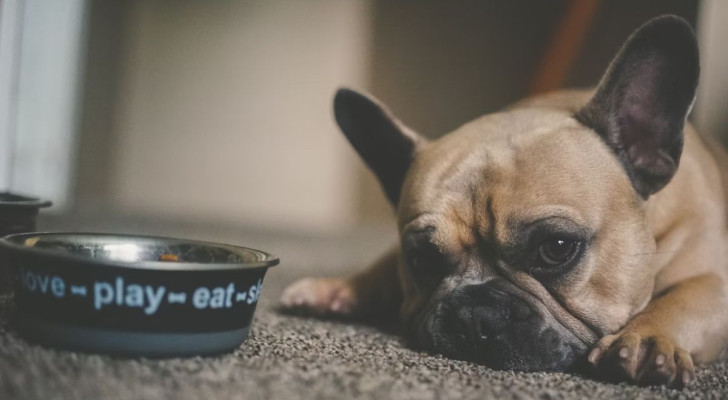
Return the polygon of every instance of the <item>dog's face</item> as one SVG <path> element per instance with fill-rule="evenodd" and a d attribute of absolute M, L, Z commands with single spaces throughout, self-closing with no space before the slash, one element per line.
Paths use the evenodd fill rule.
<path fill-rule="evenodd" d="M 568 365 L 604 332 L 613 331 L 650 299 L 653 277 L 645 265 L 654 249 L 654 240 L 644 219 L 643 202 L 615 157 L 601 139 L 566 111 L 518 109 L 488 116 L 422 148 L 405 180 L 399 211 L 407 298 L 406 313 L 411 319 L 412 331 L 418 342 L 454 357 L 480 360 L 490 366 L 512 369 L 555 370 Z"/>
<path fill-rule="evenodd" d="M 675 173 L 682 148 L 682 128 L 697 88 L 697 49 L 690 27 L 674 16 L 652 20 L 633 35 L 611 65 L 594 96 L 580 101 L 578 93 L 566 98 L 580 107 L 556 106 L 520 107 L 480 118 L 433 142 L 426 141 L 407 129 L 374 100 L 346 89 L 339 92 L 334 104 L 337 120 L 351 142 L 378 176 L 390 200 L 397 206 L 402 253 L 400 274 L 404 296 L 403 316 L 411 338 L 419 345 L 456 358 L 474 360 L 495 368 L 526 370 L 564 370 L 586 352 L 589 346 L 605 333 L 614 332 L 650 300 L 655 276 L 650 264 L 656 243 L 645 216 L 645 199 L 666 185 Z"/>

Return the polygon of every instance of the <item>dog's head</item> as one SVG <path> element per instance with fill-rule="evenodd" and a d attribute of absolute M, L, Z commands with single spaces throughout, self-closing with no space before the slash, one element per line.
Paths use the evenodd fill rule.
<path fill-rule="evenodd" d="M 386 193 L 397 209 L 402 250 L 400 275 L 404 294 L 403 316 L 410 336 L 417 344 L 452 357 L 477 361 L 495 368 L 526 370 L 562 370 L 573 364 L 602 334 L 615 331 L 650 300 L 655 276 L 649 265 L 656 243 L 645 216 L 645 199 L 665 186 L 676 172 L 682 149 L 684 124 L 695 95 L 699 67 L 696 41 L 689 25 L 677 17 L 663 17 L 650 21 L 633 34 L 611 64 L 595 93 L 556 96 L 552 107 L 547 105 L 518 107 L 482 117 L 437 140 L 428 142 L 404 126 L 374 99 L 344 88 L 335 97 L 335 116 L 345 135 L 378 177 Z"/>

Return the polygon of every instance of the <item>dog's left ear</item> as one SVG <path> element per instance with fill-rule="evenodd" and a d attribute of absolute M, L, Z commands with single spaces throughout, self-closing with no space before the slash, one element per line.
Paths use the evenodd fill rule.
<path fill-rule="evenodd" d="M 397 207 L 401 190 L 405 176 L 414 158 L 418 148 L 424 143 L 425 139 L 404 125 L 384 106 L 379 101 L 372 97 L 350 89 L 343 88 L 338 90 L 334 99 L 334 112 L 336 120 L 342 131 L 355 149 L 366 163 L 376 175 L 391 203 Z"/>
<path fill-rule="evenodd" d="M 598 133 L 613 150 L 623 165 L 636 191 L 644 198 L 662 189 L 673 177 L 677 169 L 683 145 L 683 131 L 685 122 L 695 97 L 699 73 L 698 49 L 694 33 L 686 21 L 676 16 L 662 16 L 649 21 L 633 33 L 612 62 L 589 103 L 575 115 L 578 120 Z"/>

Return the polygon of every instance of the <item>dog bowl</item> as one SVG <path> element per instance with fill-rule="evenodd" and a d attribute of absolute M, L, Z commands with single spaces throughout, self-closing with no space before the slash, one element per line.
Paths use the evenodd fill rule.
<path fill-rule="evenodd" d="M 35 221 L 40 208 L 50 207 L 51 203 L 47 201 L 43 201 L 39 199 L 6 192 L 0 192 L 0 237 L 13 233 L 30 232 L 35 230 Z"/>
<path fill-rule="evenodd" d="M 40 208 L 50 207 L 51 203 L 47 201 L 43 201 L 37 198 L 24 196 L 7 192 L 0 192 L 0 237 L 15 233 L 30 232 L 34 231 L 36 226 L 36 218 Z M 7 268 L 3 267 L 2 262 L 0 258 L 0 294 L 9 291 L 11 287 L 10 282 L 10 275 Z"/>
<path fill-rule="evenodd" d="M 247 337 L 266 270 L 280 262 L 277 258 L 262 251 L 230 245 L 169 238 L 104 234 L 66 233 L 31 233 L 11 235 L 0 239 L 0 250 L 13 271 L 13 280 L 17 310 L 16 321 L 19 332 L 30 339 L 48 345 L 67 349 L 137 356 L 158 357 L 204 355 L 225 352 L 238 347 Z"/>

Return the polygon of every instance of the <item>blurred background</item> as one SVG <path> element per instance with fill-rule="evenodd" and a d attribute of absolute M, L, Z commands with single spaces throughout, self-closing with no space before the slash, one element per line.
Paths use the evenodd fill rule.
<path fill-rule="evenodd" d="M 672 12 L 685 18 L 697 29 L 702 51 L 702 82 L 693 120 L 705 133 L 725 139 L 728 134 L 728 93 L 727 2 L 720 0 L 551 0 L 433 1 L 245 0 L 94 1 L 88 0 L 0 0 L 0 188 L 50 199 L 56 206 L 42 213 L 49 227 L 106 227 L 137 220 L 136 226 L 179 223 L 238 230 L 330 235 L 373 226 L 394 230 L 393 213 L 373 178 L 335 126 L 331 110 L 332 93 L 341 85 L 367 90 L 385 102 L 407 124 L 427 137 L 437 137 L 484 113 L 493 112 L 527 95 L 564 86 L 593 87 L 620 45 L 635 28 L 654 16 Z"/>

